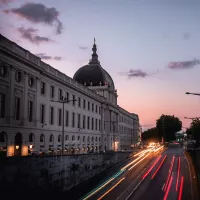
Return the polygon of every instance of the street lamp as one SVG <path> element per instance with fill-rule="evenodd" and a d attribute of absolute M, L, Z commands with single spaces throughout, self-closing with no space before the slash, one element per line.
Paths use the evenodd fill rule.
<path fill-rule="evenodd" d="M 64 154 L 64 148 L 65 150 L 64 145 L 64 104 L 66 103 L 78 101 L 76 99 L 70 100 L 68 100 L 65 96 L 65 99 L 62 95 L 62 99 L 64 100 L 59 100 L 57 101 L 51 100 L 51 102 L 55 102 L 62 103 L 63 111 L 62 115 L 63 113 L 63 117 L 62 122 L 63 120 L 62 127 L 62 154 Z"/>
<path fill-rule="evenodd" d="M 191 95 L 195 95 L 200 96 L 200 94 L 198 93 L 193 93 L 187 92 L 184 94 Z"/>

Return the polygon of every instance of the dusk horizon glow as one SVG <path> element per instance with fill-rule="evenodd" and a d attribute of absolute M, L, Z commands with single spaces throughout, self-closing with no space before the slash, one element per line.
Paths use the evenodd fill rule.
<path fill-rule="evenodd" d="M 118 0 L 103 1 L 79 0 L 74 1 L 70 0 L 52 1 L 39 0 L 31 1 L 20 0 L 0 1 L 0 2 L 0 33 L 23 48 L 40 57 L 42 60 L 70 77 L 81 67 L 88 63 L 91 58 L 93 41 L 95 36 L 97 47 L 97 53 L 102 67 L 111 75 L 118 93 L 118 103 L 122 108 L 126 109 L 131 113 L 135 113 L 139 115 L 140 123 L 144 130 L 154 127 L 158 118 L 163 114 L 168 115 L 174 115 L 180 119 L 183 123 L 183 129 L 189 127 L 191 121 L 183 117 L 200 117 L 199 111 L 200 97 L 184 94 L 187 92 L 199 93 L 200 55 L 200 37 L 199 39 L 200 29 L 197 25 L 200 18 L 200 2 L 197 0 L 171 0 L 167 1 L 151 0 L 129 1 L 125 2 Z"/>

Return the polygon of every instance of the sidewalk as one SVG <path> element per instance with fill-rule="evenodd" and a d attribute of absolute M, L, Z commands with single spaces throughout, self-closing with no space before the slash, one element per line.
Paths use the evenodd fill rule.
<path fill-rule="evenodd" d="M 191 154 L 192 153 L 190 153 L 187 151 L 185 151 L 185 155 L 188 162 L 190 173 L 191 182 L 192 186 L 191 185 L 192 189 L 192 196 L 193 196 L 192 200 L 198 200 L 200 199 L 199 188 L 199 183 L 200 185 L 199 181 L 200 181 L 198 177 L 198 172 L 199 174 L 195 161 L 194 163 L 194 159 Z"/>

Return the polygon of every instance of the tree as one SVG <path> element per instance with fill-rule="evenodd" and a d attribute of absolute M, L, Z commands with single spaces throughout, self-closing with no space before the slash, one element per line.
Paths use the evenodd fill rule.
<path fill-rule="evenodd" d="M 155 142 L 161 141 L 161 138 L 156 127 L 149 129 L 143 132 L 142 135 L 142 141 L 157 141 Z"/>
<path fill-rule="evenodd" d="M 192 136 L 193 139 L 198 141 L 197 142 L 197 144 L 200 140 L 200 120 L 197 118 L 193 120 L 188 131 Z"/>
<path fill-rule="evenodd" d="M 182 123 L 178 118 L 173 115 L 174 116 L 168 115 L 162 115 L 156 122 L 156 126 L 158 130 L 159 134 L 163 136 L 164 141 L 171 141 L 176 139 L 175 133 L 181 130 L 182 128 Z"/>

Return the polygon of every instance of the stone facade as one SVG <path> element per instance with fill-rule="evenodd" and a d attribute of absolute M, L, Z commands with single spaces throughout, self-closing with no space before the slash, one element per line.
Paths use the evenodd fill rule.
<path fill-rule="evenodd" d="M 26 191 L 26 189 L 37 188 L 50 190 L 52 188 L 56 188 L 60 190 L 67 190 L 85 180 L 118 163 L 130 157 L 134 153 L 122 152 L 111 152 L 113 153 L 93 154 L 67 155 L 61 156 L 50 156 L 36 157 L 32 156 L 28 157 L 12 157 L 7 159 L 4 163 L 4 165 L 1 165 L 0 180 L 1 189 L 6 188 L 4 189 L 10 188 L 10 190 L 14 189 L 19 191 Z"/>
<path fill-rule="evenodd" d="M 7 156 L 21 155 L 24 156 L 31 152 L 49 154 L 60 154 L 62 149 L 65 154 L 97 152 L 111 150 L 117 151 L 130 149 L 132 144 L 138 143 L 139 125 L 139 120 L 138 116 L 123 109 L 117 105 L 117 91 L 114 87 L 114 82 L 110 88 L 109 85 L 89 86 L 83 85 L 47 64 L 41 61 L 41 59 L 1 35 L 0 36 L 0 150 L 6 152 Z M 112 82 L 110 75 L 106 72 L 107 80 Z"/>

